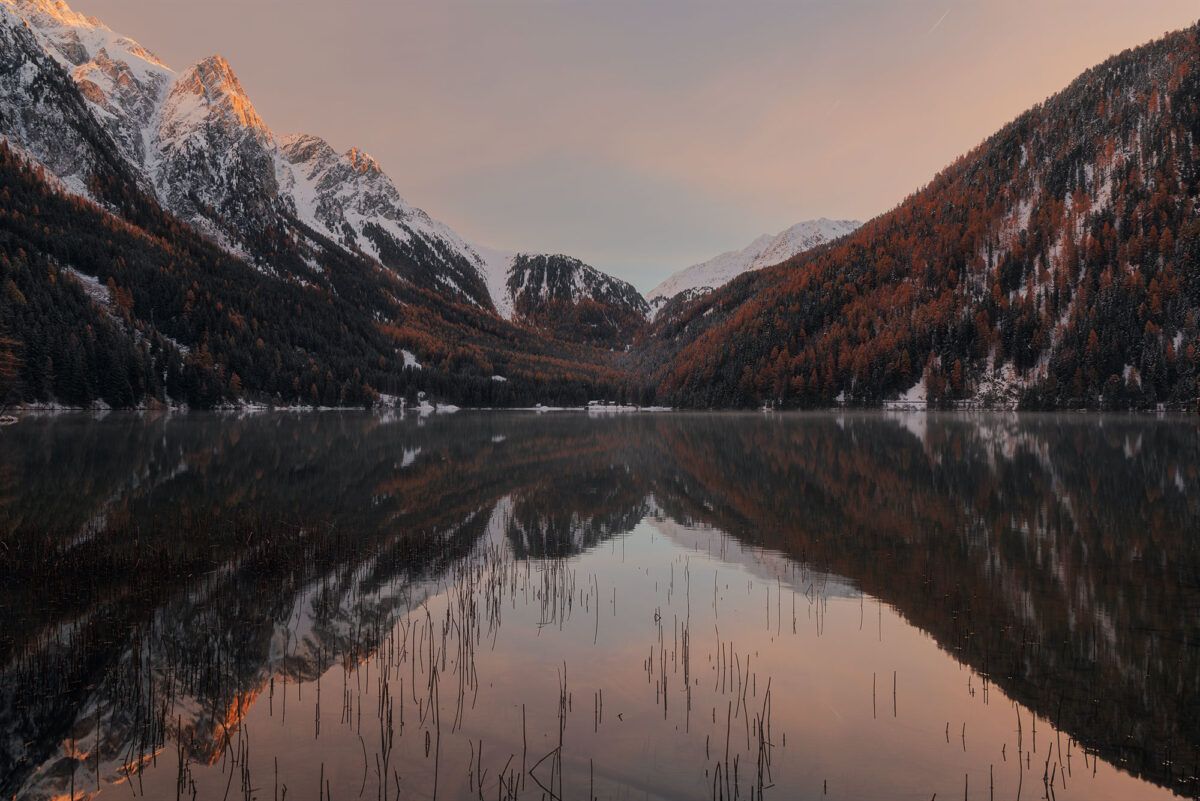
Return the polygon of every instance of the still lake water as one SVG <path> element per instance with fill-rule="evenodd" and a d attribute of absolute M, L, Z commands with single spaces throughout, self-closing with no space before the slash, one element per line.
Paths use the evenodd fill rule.
<path fill-rule="evenodd" d="M 514 799 L 1147 799 L 1196 796 L 1200 738 L 1200 423 L 1190 418 L 886 414 L 624 416 L 469 414 L 421 419 L 334 412 L 323 415 L 36 417 L 0 432 L 0 798 Z"/>

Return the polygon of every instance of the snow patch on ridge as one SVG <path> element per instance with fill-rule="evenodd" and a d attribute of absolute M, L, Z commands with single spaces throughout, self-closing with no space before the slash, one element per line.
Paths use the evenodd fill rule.
<path fill-rule="evenodd" d="M 862 225 L 859 221 L 820 219 L 802 222 L 776 235 L 763 235 L 741 250 L 724 253 L 707 261 L 685 269 L 671 276 L 647 294 L 647 298 L 655 307 L 661 307 L 661 303 L 686 291 L 707 291 L 719 288 L 744 273 L 779 264 L 796 255 L 851 233 Z"/>
<path fill-rule="evenodd" d="M 512 320 L 514 313 L 513 298 L 508 289 L 507 284 L 510 272 L 516 257 L 514 253 L 478 246 L 474 249 L 480 255 L 483 265 L 483 273 L 490 296 L 498 314 L 506 320 Z"/>

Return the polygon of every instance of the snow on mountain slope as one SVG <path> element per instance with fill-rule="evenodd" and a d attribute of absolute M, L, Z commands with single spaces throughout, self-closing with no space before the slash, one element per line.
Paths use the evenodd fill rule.
<path fill-rule="evenodd" d="M 71 192 L 85 194 L 89 177 L 105 159 L 95 139 L 105 140 L 98 124 L 70 83 L 47 54 L 31 29 L 5 2 L 0 2 L 0 137 L 18 150 L 24 157 L 40 163 Z"/>
<path fill-rule="evenodd" d="M 614 278 L 576 259 L 561 255 L 538 255 L 518 254 L 511 263 L 505 288 L 513 306 L 513 317 L 564 339 L 612 346 L 628 344 L 635 332 L 645 325 L 649 310 L 646 300 L 632 285 Z"/>
<path fill-rule="evenodd" d="M 0 0 L 8 39 L 23 38 L 23 47 L 7 46 L 0 56 L 6 68 L 0 78 L 0 129 L 76 193 L 88 195 L 86 184 L 97 160 L 77 138 L 57 141 L 71 102 L 66 90 L 51 92 L 55 62 L 66 71 L 86 103 L 74 128 L 101 128 L 137 179 L 154 192 L 163 206 L 236 253 L 250 255 L 265 230 L 289 230 L 298 241 L 308 235 L 290 222 L 293 218 L 350 252 L 362 254 L 416 284 L 483 307 L 494 307 L 503 318 L 513 319 L 516 294 L 508 284 L 517 255 L 478 247 L 405 200 L 377 162 L 358 148 L 340 154 L 322 138 L 304 134 L 278 138 L 261 118 L 228 61 L 215 55 L 177 74 L 138 43 L 109 29 L 100 21 L 72 11 L 63 0 Z M 577 289 L 574 301 L 624 297 L 620 283 L 585 265 L 586 270 L 569 270 Z"/>
<path fill-rule="evenodd" d="M 286 231 L 293 216 L 347 250 L 367 255 L 413 282 L 485 307 L 492 305 L 482 257 L 457 233 L 403 200 L 392 181 L 369 156 L 355 148 L 341 155 L 317 137 L 302 135 L 279 140 L 262 119 L 227 60 L 215 55 L 177 74 L 139 44 L 110 30 L 102 22 L 75 12 L 60 0 L 0 0 L 0 7 L 28 24 L 42 49 L 65 70 L 130 167 L 165 207 L 235 252 L 249 254 L 248 242 L 272 227 Z M 53 137 L 43 137 L 46 147 L 27 148 L 56 175 L 81 176 L 66 182 L 71 190 L 85 195 L 88 166 L 54 153 Z M 12 90 L 12 108 L 28 106 L 27 93 Z M 18 146 L 37 137 L 15 136 Z M 35 117 L 54 117 L 40 111 Z"/>
<path fill-rule="evenodd" d="M 485 247 L 476 246 L 475 250 L 482 257 L 484 274 L 490 296 L 498 314 L 505 319 L 509 320 L 513 319 L 514 311 L 513 297 L 508 288 L 509 275 L 518 254 Z"/>
<path fill-rule="evenodd" d="M 271 223 L 270 213 L 286 206 L 281 204 L 274 174 L 274 142 L 268 129 L 256 113 L 228 64 L 218 57 L 210 58 L 178 75 L 138 43 L 109 29 L 100 21 L 72 11 L 62 0 L 0 0 L 0 7 L 25 21 L 43 50 L 69 76 L 94 118 L 135 178 L 156 194 L 164 206 L 229 246 L 252 226 Z M 86 195 L 87 164 L 77 170 L 45 158 L 32 146 L 33 155 L 73 190 Z M 82 172 L 82 179 L 66 180 L 72 172 Z M 69 100 L 59 98 L 60 105 L 69 105 Z"/>
<path fill-rule="evenodd" d="M 628 283 L 615 278 L 577 259 L 562 255 L 515 253 L 477 246 L 475 251 L 482 257 L 488 289 L 498 313 L 509 320 L 528 316 L 529 312 L 552 303 L 577 304 L 584 301 L 613 306 L 645 316 L 649 310 L 644 298 Z"/>
<path fill-rule="evenodd" d="M 354 148 L 340 155 L 325 140 L 305 133 L 283 138 L 280 148 L 280 168 L 285 190 L 292 198 L 298 218 L 348 249 L 361 251 L 404 274 L 406 261 L 423 261 L 435 268 L 433 279 L 483 305 L 489 296 L 484 259 L 468 242 L 446 225 L 406 202 L 379 164 L 365 152 Z"/>
<path fill-rule="evenodd" d="M 125 158 L 140 170 L 146 158 L 145 131 L 156 108 L 173 78 L 173 72 L 150 52 L 133 40 L 112 31 L 100 21 L 72 11 L 64 2 L 51 0 L 0 0 L 0 7 L 6 7 L 27 22 L 44 50 L 70 74 L 94 114 L 111 136 Z"/>
<path fill-rule="evenodd" d="M 519 311 L 523 306 L 552 302 L 572 303 L 585 299 L 626 305 L 643 313 L 647 310 L 644 298 L 628 283 L 612 277 L 577 259 L 562 255 L 538 255 L 520 254 L 514 258 L 508 274 L 507 289 Z"/>
<path fill-rule="evenodd" d="M 741 250 L 724 253 L 708 261 L 685 269 L 671 276 L 647 295 L 653 309 L 661 308 L 664 303 L 684 291 L 705 291 L 721 287 L 743 273 L 778 264 L 800 253 L 847 235 L 860 227 L 861 222 L 820 218 L 800 223 L 776 235 L 763 235 Z"/>
<path fill-rule="evenodd" d="M 7 22 L 6 39 L 24 35 L 24 47 L 6 46 L 6 66 L 0 87 L 1 130 L 28 155 L 42 163 L 72 191 L 87 196 L 86 182 L 95 162 L 70 141 L 56 141 L 55 132 L 70 101 L 59 91 L 51 102 L 35 106 L 53 83 L 54 62 L 69 75 L 99 126 L 104 129 L 135 176 L 170 210 L 236 252 L 246 252 L 245 241 L 294 215 L 347 250 L 364 253 L 418 283 L 444 289 L 481 305 L 490 305 L 481 258 L 459 235 L 404 201 L 375 161 L 356 149 L 338 157 L 324 141 L 303 135 L 280 142 L 260 117 L 227 60 L 215 55 L 178 74 L 138 43 L 109 29 L 100 21 L 71 10 L 63 0 L 0 0 Z M 38 68 L 28 62 L 40 55 L 49 56 Z"/>
<path fill-rule="evenodd" d="M 153 130 L 146 136 L 152 147 L 146 167 L 164 204 L 188 220 L 213 233 L 225 232 L 235 241 L 272 224 L 280 213 L 290 210 L 290 203 L 280 196 L 276 164 L 277 145 L 272 134 L 254 108 L 227 61 L 214 55 L 178 75 L 153 119 Z"/>

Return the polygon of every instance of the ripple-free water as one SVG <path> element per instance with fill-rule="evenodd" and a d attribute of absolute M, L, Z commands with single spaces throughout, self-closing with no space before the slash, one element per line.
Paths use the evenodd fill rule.
<path fill-rule="evenodd" d="M 0 601 L 0 793 L 18 798 L 546 798 L 1137 799 L 1195 795 L 1200 716 L 1200 426 L 1191 418 L 979 415 L 664 415 L 611 418 L 490 413 L 421 420 L 363 414 L 29 418 L 0 434 L 0 535 L 5 595 Z"/>

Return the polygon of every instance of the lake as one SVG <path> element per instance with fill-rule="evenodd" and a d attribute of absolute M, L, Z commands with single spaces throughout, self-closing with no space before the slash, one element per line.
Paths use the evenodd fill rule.
<path fill-rule="evenodd" d="M 425 417 L 332 412 L 306 414 L 31 417 L 0 431 L 0 790 L 2 798 L 373 799 L 1148 799 L 1196 796 L 1200 758 L 1200 420 L 1178 417 L 881 413 L 596 415 L 469 412 Z"/>

